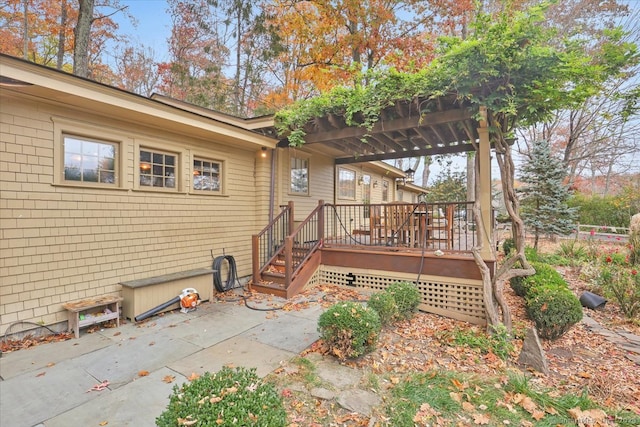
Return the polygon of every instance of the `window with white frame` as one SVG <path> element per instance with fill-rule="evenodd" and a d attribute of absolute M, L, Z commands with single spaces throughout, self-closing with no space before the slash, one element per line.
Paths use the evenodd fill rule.
<path fill-rule="evenodd" d="M 352 170 L 344 168 L 339 168 L 338 175 L 338 198 L 343 199 L 347 199 L 354 200 L 356 195 L 356 172 Z"/>
<path fill-rule="evenodd" d="M 193 190 L 205 191 L 215 193 L 222 193 L 222 162 L 220 161 L 209 160 L 196 157 L 193 161 Z"/>
<path fill-rule="evenodd" d="M 143 148 L 141 148 L 139 154 L 139 183 L 140 187 L 176 189 L 177 170 L 178 158 L 177 154 Z"/>
<path fill-rule="evenodd" d="M 309 164 L 308 159 L 291 156 L 290 161 L 290 192 L 296 194 L 309 194 Z"/>
<path fill-rule="evenodd" d="M 118 186 L 118 168 L 119 144 L 115 142 L 103 141 L 85 137 L 68 134 L 62 135 L 64 157 L 63 162 L 63 181 L 69 183 L 98 184 L 96 185 L 114 186 Z"/>

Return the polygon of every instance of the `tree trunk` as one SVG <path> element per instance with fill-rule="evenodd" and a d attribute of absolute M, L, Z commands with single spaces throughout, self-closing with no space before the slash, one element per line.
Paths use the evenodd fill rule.
<path fill-rule="evenodd" d="M 74 56 L 73 73 L 78 76 L 88 78 L 88 60 L 89 42 L 91 27 L 93 20 L 93 13 L 95 0 L 79 0 L 79 12 L 77 25 L 74 29 L 74 36 L 75 40 L 74 47 Z"/>
<path fill-rule="evenodd" d="M 56 69 L 61 70 L 64 64 L 64 59 L 66 38 L 67 16 L 67 0 L 62 0 L 61 3 L 60 28 L 59 32 L 57 56 Z"/>

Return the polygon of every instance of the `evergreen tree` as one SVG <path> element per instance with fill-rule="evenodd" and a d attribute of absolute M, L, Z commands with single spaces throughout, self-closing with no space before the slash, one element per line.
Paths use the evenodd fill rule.
<path fill-rule="evenodd" d="M 520 195 L 521 207 L 521 214 L 525 225 L 533 229 L 535 234 L 534 249 L 538 247 L 539 236 L 543 233 L 551 235 L 566 234 L 570 233 L 575 227 L 574 222 L 576 213 L 575 209 L 568 206 L 568 200 L 571 196 L 568 185 L 563 182 L 566 176 L 565 167 L 561 160 L 553 156 L 548 141 L 543 140 L 535 142 L 530 157 L 523 166 L 520 176 L 523 187 L 517 190 Z"/>

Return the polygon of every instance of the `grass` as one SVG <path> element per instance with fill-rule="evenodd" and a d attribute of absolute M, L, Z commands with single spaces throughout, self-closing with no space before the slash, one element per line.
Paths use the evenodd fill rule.
<path fill-rule="evenodd" d="M 558 395 L 548 390 L 538 390 L 524 375 L 512 373 L 497 378 L 472 376 L 448 371 L 432 371 L 426 373 L 412 374 L 407 377 L 393 389 L 391 398 L 387 400 L 385 407 L 388 426 L 411 427 L 418 425 L 441 425 L 445 426 L 468 425 L 522 425 L 525 420 L 527 425 L 540 426 L 575 425 L 581 411 L 599 408 L 585 395 Z M 628 412 L 608 413 L 604 421 L 614 421 L 620 426 L 637 426 L 640 422 L 640 417 Z"/>

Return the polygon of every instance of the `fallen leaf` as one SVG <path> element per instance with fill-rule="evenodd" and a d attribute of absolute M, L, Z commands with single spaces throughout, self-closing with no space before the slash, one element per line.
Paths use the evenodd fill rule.
<path fill-rule="evenodd" d="M 545 412 L 543 411 L 538 410 L 534 410 L 531 415 L 537 421 L 538 421 L 545 417 Z"/>
<path fill-rule="evenodd" d="M 87 392 L 96 391 L 101 391 L 105 389 L 109 386 L 109 382 L 108 380 L 104 380 L 104 381 L 91 387 Z"/>
<path fill-rule="evenodd" d="M 453 400 L 459 403 L 463 402 L 462 401 L 462 394 L 460 393 L 450 392 L 449 394 L 452 399 Z"/>
<path fill-rule="evenodd" d="M 108 425 L 108 421 L 103 421 L 99 423 L 99 426 L 103 426 Z"/>
<path fill-rule="evenodd" d="M 188 378 L 187 377 L 188 381 L 193 381 L 199 378 L 199 375 L 197 373 L 193 372 L 192 373 Z"/>
<path fill-rule="evenodd" d="M 118 336 L 122 333 L 118 331 L 119 332 L 116 332 L 112 335 L 114 336 Z"/>
<path fill-rule="evenodd" d="M 155 341 L 154 343 L 153 341 L 148 344 L 150 346 L 151 346 L 155 345 Z"/>
<path fill-rule="evenodd" d="M 179 418 L 177 419 L 179 427 L 180 426 L 190 426 L 194 425 L 199 421 L 196 419 L 192 419 L 191 416 L 186 417 L 188 418 Z"/>
<path fill-rule="evenodd" d="M 43 372 L 39 373 L 35 376 L 37 377 L 41 377 L 45 375 L 46 373 L 47 372 Z"/>
<path fill-rule="evenodd" d="M 216 396 L 214 396 L 209 399 L 210 404 L 211 403 L 217 403 L 221 401 L 222 401 L 222 397 Z"/>
<path fill-rule="evenodd" d="M 454 378 L 451 381 L 455 387 L 462 391 L 463 390 L 466 388 L 465 384 L 462 383 L 458 380 Z"/>
<path fill-rule="evenodd" d="M 475 411 L 475 406 L 469 402 L 466 401 L 462 403 L 462 407 L 465 411 L 470 412 Z"/>
<path fill-rule="evenodd" d="M 51 367 L 55 366 L 55 363 L 51 362 L 47 364 L 46 367 Z"/>
<path fill-rule="evenodd" d="M 167 375 L 161 380 L 166 383 L 171 383 L 175 380 L 175 376 L 171 375 Z"/>
<path fill-rule="evenodd" d="M 147 376 L 151 373 L 148 372 L 150 371 L 142 370 L 138 372 L 138 376 L 141 377 Z"/>
<path fill-rule="evenodd" d="M 485 414 L 473 414 L 474 424 L 481 425 L 485 425 L 489 424 L 490 420 L 490 418 Z"/>

